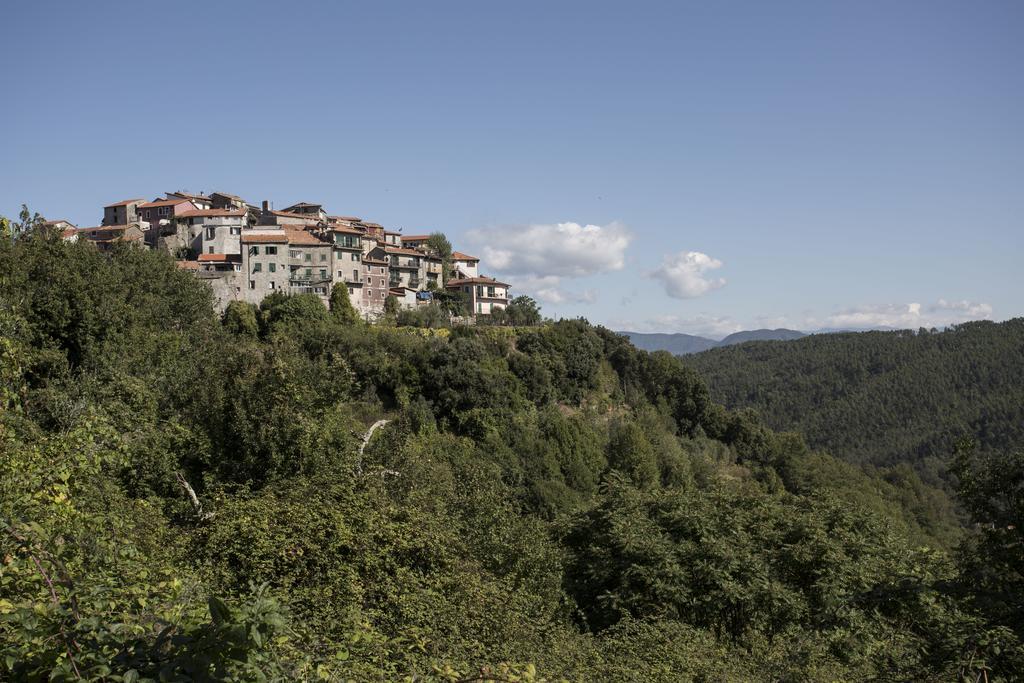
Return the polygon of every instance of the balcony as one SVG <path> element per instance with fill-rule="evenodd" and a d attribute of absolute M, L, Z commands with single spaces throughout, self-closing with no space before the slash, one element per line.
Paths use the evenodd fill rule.
<path fill-rule="evenodd" d="M 390 264 L 391 268 L 412 269 L 418 270 L 420 265 L 418 260 L 410 259 L 400 259 L 397 257 L 392 257 Z"/>
<path fill-rule="evenodd" d="M 332 282 L 330 276 L 322 276 L 317 272 L 307 275 L 303 273 L 293 271 L 289 277 L 289 282 L 294 286 L 302 286 L 321 285 Z"/>
<path fill-rule="evenodd" d="M 340 236 L 337 236 L 333 246 L 337 249 L 354 250 L 362 251 L 362 242 L 360 238 L 344 238 Z"/>

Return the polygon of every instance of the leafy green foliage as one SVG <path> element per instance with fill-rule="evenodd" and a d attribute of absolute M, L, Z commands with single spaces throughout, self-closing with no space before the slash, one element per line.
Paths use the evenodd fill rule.
<path fill-rule="evenodd" d="M 940 484 L 955 443 L 966 436 L 973 439 L 981 450 L 1007 451 L 1024 442 L 1024 318 L 998 323 L 980 322 L 965 323 L 941 332 L 927 330 L 813 335 L 789 342 L 754 342 L 713 350 L 685 358 L 707 381 L 715 399 L 732 408 L 753 407 L 772 428 L 797 430 L 805 434 L 810 444 L 855 463 L 868 463 L 885 467 L 908 462 L 930 484 Z"/>
<path fill-rule="evenodd" d="M 343 284 L 341 284 L 332 288 L 330 299 L 330 310 L 331 314 L 335 319 L 344 324 L 354 324 L 360 321 L 359 315 L 355 308 L 352 304 L 349 295 L 348 287 Z"/>
<path fill-rule="evenodd" d="M 256 337 L 259 332 L 257 309 L 250 303 L 239 301 L 231 301 L 227 306 L 222 318 L 222 323 L 225 329 L 234 334 L 251 337 Z"/>
<path fill-rule="evenodd" d="M 218 322 L 207 287 L 160 254 L 129 248 L 107 256 L 35 231 L 0 249 L 0 677 L 16 680 L 728 680 L 945 680 L 957 677 L 1012 680 L 1021 669 L 1019 456 L 966 455 L 957 471 L 965 507 L 982 527 L 969 533 L 951 525 L 951 510 L 907 467 L 864 469 L 811 450 L 798 434 L 773 432 L 753 411 L 730 411 L 714 403 L 697 373 L 669 354 L 639 352 L 623 338 L 579 320 L 508 326 L 437 328 L 351 324 L 316 296 L 272 294 L 258 308 L 234 303 Z"/>

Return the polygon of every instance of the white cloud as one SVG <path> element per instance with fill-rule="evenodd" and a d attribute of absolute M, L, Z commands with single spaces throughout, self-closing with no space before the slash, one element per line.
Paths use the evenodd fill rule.
<path fill-rule="evenodd" d="M 939 328 L 966 321 L 990 319 L 993 312 L 992 306 L 986 303 L 971 302 L 966 300 L 954 301 L 940 299 L 936 302 L 925 306 L 920 303 L 867 305 L 852 307 L 829 316 L 825 319 L 825 327 L 862 329 L 867 328 Z"/>
<path fill-rule="evenodd" d="M 740 331 L 745 328 L 735 320 L 726 316 L 718 316 L 703 313 L 687 318 L 674 315 L 665 315 L 643 320 L 611 320 L 608 326 L 613 329 L 624 330 L 635 332 L 666 333 L 683 333 L 716 339 L 720 339 L 735 332 Z"/>
<path fill-rule="evenodd" d="M 524 276 L 515 278 L 515 286 L 521 292 L 532 296 L 543 303 L 553 304 L 572 303 L 593 303 L 596 299 L 596 294 L 592 289 L 581 292 L 572 292 L 561 287 L 561 277 L 549 275 L 540 277 L 534 276 Z"/>
<path fill-rule="evenodd" d="M 468 233 L 468 239 L 480 252 L 483 267 L 511 277 L 515 289 L 548 304 L 591 303 L 597 299 L 594 290 L 570 291 L 562 286 L 563 280 L 589 276 L 622 269 L 625 264 L 625 252 L 632 237 L 623 224 L 611 223 L 605 226 L 565 222 L 554 224 L 535 224 L 500 226 L 476 229 Z"/>
<path fill-rule="evenodd" d="M 468 233 L 469 241 L 478 246 L 485 266 L 501 273 L 530 276 L 580 277 L 622 269 L 625 264 L 625 251 L 632 237 L 622 224 L 614 223 L 604 226 L 565 222 L 554 224 L 537 224 L 502 226 L 476 229 Z"/>
<path fill-rule="evenodd" d="M 708 272 L 722 267 L 722 262 L 701 252 L 689 251 L 665 256 L 661 267 L 650 273 L 650 277 L 662 282 L 668 295 L 674 298 L 685 299 L 698 297 L 726 285 L 726 280 L 722 278 L 714 279 L 705 276 Z"/>

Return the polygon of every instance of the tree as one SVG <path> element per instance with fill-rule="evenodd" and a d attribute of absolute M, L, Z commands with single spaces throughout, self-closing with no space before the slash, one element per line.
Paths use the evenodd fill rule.
<path fill-rule="evenodd" d="M 328 312 L 319 295 L 312 293 L 305 293 L 292 296 L 276 292 L 264 299 L 260 306 L 263 316 L 264 333 L 268 334 L 280 327 L 294 323 L 307 322 L 317 322 L 327 320 Z"/>
<path fill-rule="evenodd" d="M 384 304 L 384 312 L 386 316 L 393 317 L 397 315 L 399 308 L 398 298 L 390 294 L 386 298 Z"/>
<path fill-rule="evenodd" d="M 33 231 L 41 227 L 45 221 L 41 215 L 37 212 L 33 213 L 28 209 L 27 205 L 22 204 L 18 222 L 13 223 L 13 235 L 15 238 L 29 234 Z"/>
<path fill-rule="evenodd" d="M 508 317 L 509 323 L 515 326 L 531 326 L 539 324 L 541 320 L 540 308 L 537 302 L 529 296 L 522 295 L 515 298 L 510 302 L 505 310 Z"/>
<path fill-rule="evenodd" d="M 998 622 L 1013 628 L 1019 637 L 1024 638 L 1024 451 L 979 453 L 969 441 L 958 446 L 952 469 L 959 481 L 957 492 L 958 498 L 977 526 L 972 535 L 967 538 L 961 550 L 965 585 L 974 602 L 985 612 L 996 616 Z"/>
<path fill-rule="evenodd" d="M 344 324 L 349 325 L 357 323 L 360 319 L 358 313 L 352 304 L 349 295 L 348 287 L 343 283 L 339 283 L 332 288 L 330 299 L 330 310 L 331 314 L 335 319 Z"/>
<path fill-rule="evenodd" d="M 639 488 L 649 488 L 657 484 L 659 477 L 658 465 L 653 446 L 639 426 L 631 421 L 622 424 L 616 428 L 609 443 L 607 458 L 609 467 L 629 477 L 633 484 Z"/>
<path fill-rule="evenodd" d="M 259 328 L 257 314 L 257 310 L 254 305 L 241 301 L 230 301 L 222 317 L 222 322 L 225 328 L 233 334 L 254 337 L 258 336 Z"/>
<path fill-rule="evenodd" d="M 450 315 L 457 316 L 465 316 L 468 305 L 467 299 L 464 293 L 460 291 L 439 290 L 432 293 L 433 299 L 435 303 Z"/>
<path fill-rule="evenodd" d="M 447 283 L 451 268 L 452 245 L 443 232 L 434 232 L 428 238 L 426 244 L 428 248 L 436 253 L 442 260 L 442 285 Z"/>

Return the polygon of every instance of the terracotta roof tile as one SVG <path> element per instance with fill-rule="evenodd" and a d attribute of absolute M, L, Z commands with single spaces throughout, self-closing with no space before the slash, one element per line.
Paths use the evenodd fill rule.
<path fill-rule="evenodd" d="M 241 238 L 241 243 L 288 243 L 288 236 L 282 232 L 280 233 L 269 233 L 247 234 L 243 231 Z"/>
<path fill-rule="evenodd" d="M 409 248 L 392 246 L 391 244 L 385 247 L 386 253 L 391 254 L 406 255 L 420 257 L 424 257 L 423 253 L 417 250 Z"/>
<path fill-rule="evenodd" d="M 241 260 L 241 254 L 232 254 L 214 253 L 212 254 L 201 254 L 197 257 L 199 262 L 236 262 Z"/>
<path fill-rule="evenodd" d="M 365 235 L 364 231 L 360 230 L 356 228 L 352 228 L 344 226 L 333 225 L 328 227 L 328 230 L 332 232 L 337 232 L 346 234 Z"/>
<path fill-rule="evenodd" d="M 79 228 L 78 232 L 82 233 L 87 232 L 114 232 L 126 230 L 129 226 L 125 225 L 114 225 L 110 226 L 100 226 Z"/>
<path fill-rule="evenodd" d="M 477 261 L 481 260 L 477 257 L 476 257 L 456 251 L 452 251 L 452 259 L 458 261 Z"/>
<path fill-rule="evenodd" d="M 247 213 L 245 209 L 194 209 L 187 210 L 177 215 L 177 217 L 187 218 L 190 217 L 244 217 Z"/>
<path fill-rule="evenodd" d="M 290 244 L 297 244 L 311 246 L 330 246 L 331 243 L 320 239 L 315 235 L 305 230 L 298 228 L 293 228 L 289 226 L 283 226 Z"/>
<path fill-rule="evenodd" d="M 460 279 L 454 279 L 447 282 L 446 287 L 456 287 L 464 285 L 483 285 L 508 287 L 511 285 L 496 280 L 492 278 L 480 276 L 481 277 L 475 277 Z"/>
<path fill-rule="evenodd" d="M 198 199 L 204 201 L 210 201 L 211 197 L 201 194 L 194 193 L 190 193 L 185 191 L 179 191 L 175 192 L 164 192 L 169 197 L 173 195 L 175 196 L 184 197 L 188 199 Z"/>
<path fill-rule="evenodd" d="M 118 202 L 106 206 L 103 208 L 111 208 L 130 204 L 138 202 L 145 202 L 145 198 L 137 198 L 133 199 L 129 199 Z"/>
<path fill-rule="evenodd" d="M 153 208 L 176 205 L 183 203 L 191 203 L 188 199 L 180 198 L 167 198 L 169 199 L 156 200 L 142 204 L 137 208 Z"/>

